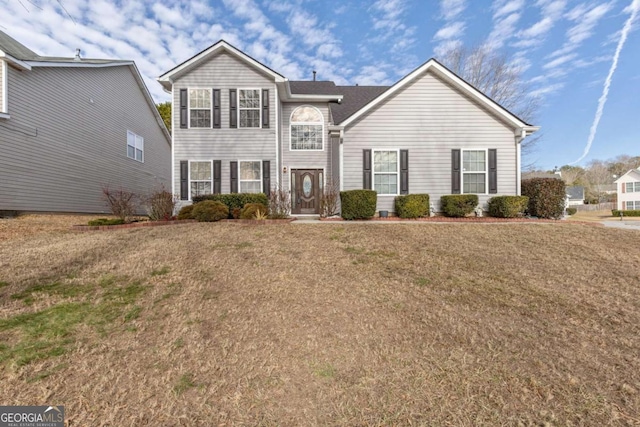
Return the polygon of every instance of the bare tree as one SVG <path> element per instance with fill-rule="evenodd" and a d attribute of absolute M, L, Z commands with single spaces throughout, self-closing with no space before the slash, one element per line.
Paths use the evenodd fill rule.
<path fill-rule="evenodd" d="M 524 121 L 530 123 L 534 121 L 539 109 L 539 99 L 531 95 L 531 91 L 527 82 L 523 77 L 523 68 L 519 63 L 511 60 L 507 56 L 492 49 L 485 45 L 480 45 L 469 47 L 458 45 L 447 52 L 441 59 L 445 66 L 479 90 Z M 541 137 L 537 134 L 525 139 L 522 144 L 523 153 L 530 154 Z"/>
<path fill-rule="evenodd" d="M 609 170 L 607 163 L 599 160 L 594 160 L 589 163 L 586 169 L 585 177 L 589 198 L 598 200 L 598 203 L 602 202 L 606 198 L 605 187 L 613 182 L 613 178 L 611 173 Z"/>
<path fill-rule="evenodd" d="M 568 186 L 584 185 L 585 170 L 582 167 L 576 166 L 565 165 L 560 168 L 562 178 Z"/>

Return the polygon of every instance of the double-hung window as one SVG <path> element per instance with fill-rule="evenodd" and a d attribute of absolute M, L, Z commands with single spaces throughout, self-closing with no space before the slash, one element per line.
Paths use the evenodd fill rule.
<path fill-rule="evenodd" d="M 258 193 L 262 192 L 262 161 L 240 161 L 239 164 L 240 174 L 239 172 L 240 190 L 241 193 Z"/>
<path fill-rule="evenodd" d="M 640 192 L 640 182 L 631 182 L 624 185 L 626 185 L 625 192 L 629 193 L 632 192 Z"/>
<path fill-rule="evenodd" d="M 239 125 L 240 128 L 258 128 L 262 125 L 260 119 L 261 113 L 261 97 L 259 89 L 238 89 Z"/>
<path fill-rule="evenodd" d="M 636 201 L 626 201 L 626 210 L 640 210 L 640 200 Z"/>
<path fill-rule="evenodd" d="M 211 194 L 212 192 L 212 161 L 191 161 L 189 165 L 190 191 L 191 199 L 195 196 Z"/>
<path fill-rule="evenodd" d="M 462 183 L 463 194 L 486 194 L 487 172 L 487 150 L 463 150 L 462 155 Z"/>
<path fill-rule="evenodd" d="M 140 136 L 130 131 L 127 131 L 127 157 L 142 162 L 144 161 L 143 157 L 144 153 L 144 139 Z"/>
<path fill-rule="evenodd" d="M 320 111 L 313 107 L 309 106 L 302 106 L 295 109 L 291 116 L 290 134 L 291 142 L 291 150 L 323 150 L 324 121 L 323 116 Z"/>
<path fill-rule="evenodd" d="M 211 89 L 189 89 L 189 124 L 190 128 L 211 128 L 212 109 L 211 106 Z"/>
<path fill-rule="evenodd" d="M 373 174 L 374 190 L 380 195 L 398 195 L 399 162 L 397 150 L 373 150 Z"/>

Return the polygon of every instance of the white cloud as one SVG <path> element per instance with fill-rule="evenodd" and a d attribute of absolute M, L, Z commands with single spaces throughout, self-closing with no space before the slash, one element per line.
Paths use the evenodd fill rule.
<path fill-rule="evenodd" d="M 441 0 L 440 6 L 442 15 L 444 19 L 448 21 L 455 19 L 465 10 L 466 6 L 466 0 Z"/>
<path fill-rule="evenodd" d="M 499 49 L 509 40 L 515 36 L 517 31 L 517 24 L 521 17 L 521 13 L 513 13 L 503 17 L 500 14 L 500 18 L 495 21 L 493 28 L 487 39 L 487 45 L 494 49 Z"/>
<path fill-rule="evenodd" d="M 492 7 L 494 11 L 494 20 L 504 16 L 512 14 L 521 10 L 524 6 L 524 0 L 499 0 L 494 3 Z"/>
<path fill-rule="evenodd" d="M 574 53 L 573 53 L 565 55 L 561 56 L 560 56 L 546 63 L 543 67 L 545 69 L 549 69 L 558 67 L 565 64 L 570 61 L 576 58 L 578 54 Z"/>
<path fill-rule="evenodd" d="M 353 82 L 359 85 L 368 86 L 389 85 L 393 83 L 393 81 L 385 70 L 389 68 L 389 64 L 379 64 L 375 65 L 369 65 L 362 67 L 358 75 L 353 78 Z"/>
<path fill-rule="evenodd" d="M 454 38 L 460 37 L 464 35 L 465 27 L 465 23 L 460 21 L 456 21 L 458 22 L 453 22 L 445 26 L 438 30 L 434 37 L 434 40 L 448 40 Z"/>
<path fill-rule="evenodd" d="M 553 83 L 555 84 L 550 84 L 546 86 L 541 87 L 531 91 L 529 95 L 536 98 L 540 98 L 555 93 L 559 91 L 564 87 L 564 83 Z"/>

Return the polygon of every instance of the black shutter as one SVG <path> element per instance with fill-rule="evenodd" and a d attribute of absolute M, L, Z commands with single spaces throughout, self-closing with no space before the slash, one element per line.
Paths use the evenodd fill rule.
<path fill-rule="evenodd" d="M 451 172 L 452 194 L 461 194 L 461 160 L 460 158 L 461 154 L 461 149 L 452 149 L 452 163 Z"/>
<path fill-rule="evenodd" d="M 268 197 L 270 193 L 270 161 L 266 160 L 262 162 L 263 182 L 263 191 Z"/>
<path fill-rule="evenodd" d="M 262 128 L 269 128 L 269 90 L 267 89 L 263 89 L 262 92 Z"/>
<path fill-rule="evenodd" d="M 238 193 L 238 163 L 237 161 L 233 161 L 231 162 L 230 163 L 230 192 L 233 193 Z"/>
<path fill-rule="evenodd" d="M 221 102 L 220 89 L 212 89 L 213 97 L 213 119 L 212 128 L 221 128 L 221 110 L 220 112 Z"/>
<path fill-rule="evenodd" d="M 188 165 L 188 161 L 180 161 L 180 200 L 188 200 L 189 196 L 188 181 L 189 181 L 188 176 L 189 171 Z"/>
<path fill-rule="evenodd" d="M 400 194 L 405 195 L 409 193 L 409 173 L 408 154 L 408 150 L 400 150 Z"/>
<path fill-rule="evenodd" d="M 363 189 L 372 189 L 372 180 L 371 161 L 371 157 L 372 153 L 370 149 L 364 149 L 363 152 Z"/>
<path fill-rule="evenodd" d="M 489 194 L 495 194 L 498 192 L 497 183 L 497 149 L 488 149 L 488 160 L 489 182 Z"/>
<path fill-rule="evenodd" d="M 188 89 L 180 89 L 180 128 L 188 128 Z"/>
<path fill-rule="evenodd" d="M 221 192 L 221 160 L 214 160 L 213 163 L 213 194 L 220 194 Z"/>
<path fill-rule="evenodd" d="M 237 119 L 237 89 L 229 89 L 229 104 L 230 108 L 229 112 L 230 122 L 230 128 L 238 128 Z"/>

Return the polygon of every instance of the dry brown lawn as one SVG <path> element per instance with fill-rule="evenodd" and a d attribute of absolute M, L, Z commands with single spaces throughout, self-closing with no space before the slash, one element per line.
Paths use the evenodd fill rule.
<path fill-rule="evenodd" d="M 0 224 L 0 395 L 2 404 L 65 404 L 69 426 L 215 426 L 250 425 L 273 426 L 331 425 L 348 426 L 414 425 L 436 426 L 521 425 L 623 426 L 640 424 L 640 259 L 639 232 L 573 224 L 343 224 L 248 226 L 216 223 L 89 233 L 71 232 L 61 225 L 17 236 L 11 227 L 26 226 L 28 219 Z"/>
<path fill-rule="evenodd" d="M 620 217 L 613 217 L 610 210 L 603 211 L 584 211 L 578 212 L 574 215 L 568 217 L 568 220 L 575 221 L 585 221 L 592 222 L 611 221 L 620 220 Z M 624 221 L 640 221 L 640 217 L 624 217 Z"/>

